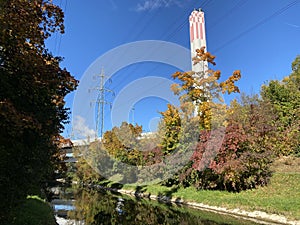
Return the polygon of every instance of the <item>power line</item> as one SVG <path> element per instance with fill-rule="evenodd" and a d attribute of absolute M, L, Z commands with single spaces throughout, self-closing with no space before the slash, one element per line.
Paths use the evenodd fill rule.
<path fill-rule="evenodd" d="M 218 24 L 224 21 L 224 18 L 228 17 L 232 12 L 236 11 L 242 7 L 242 6 L 246 4 L 248 0 L 240 0 L 237 4 L 233 6 L 230 10 L 225 13 L 220 17 L 213 22 L 208 28 L 207 26 L 207 30 L 210 30 Z"/>
<path fill-rule="evenodd" d="M 290 8 L 294 6 L 298 3 L 300 2 L 300 0 L 296 0 L 292 2 L 291 2 L 278 10 L 269 16 L 260 21 L 246 30 L 242 32 L 230 40 L 224 43 L 224 44 L 217 48 L 213 51 L 211 52 L 215 53 L 224 48 L 228 45 L 239 39 L 247 34 L 252 31 L 256 29 L 264 24 L 273 18 L 280 15 Z"/>
<path fill-rule="evenodd" d="M 162 37 L 163 40 L 170 40 L 181 30 L 188 24 L 188 18 L 187 20 L 186 15 L 190 10 L 189 8 L 187 12 L 186 13 L 185 11 L 183 16 L 180 16 L 180 18 L 184 17 L 184 19 L 172 32 L 166 33 Z M 200 6 L 201 8 L 206 7 L 212 2 L 208 0 L 206 0 L 205 2 L 204 0 Z M 125 75 L 121 82 L 117 82 L 119 83 L 115 86 L 113 87 L 115 88 L 121 85 L 123 82 L 125 80 L 129 77 Z M 155 65 L 155 67 L 150 71 L 146 74 L 146 76 L 160 67 L 160 65 Z M 140 31 L 138 35 L 142 33 L 145 29 L 147 26 L 147 24 L 143 27 L 142 31 Z M 132 74 L 137 70 L 137 66 L 129 73 Z M 156 49 L 152 49 L 153 52 Z M 172 23 L 175 24 L 176 22 Z M 178 21 L 177 19 L 176 21 Z M 149 52 L 148 54 L 150 54 Z M 159 83 L 158 85 L 160 85 Z M 142 92 L 144 92 L 143 90 Z M 120 107 L 119 105 L 118 107 Z M 171 26 L 172 28 L 172 25 Z"/>
<path fill-rule="evenodd" d="M 166 35 L 162 36 L 162 39 L 166 40 L 170 40 L 188 23 L 188 19 L 186 19 L 183 15 L 184 19 L 183 22 L 176 28 L 172 32 L 168 34 L 166 32 Z M 231 10 L 229 11 L 232 11 L 237 8 L 242 6 L 248 0 L 241 0 L 243 1 L 239 1 L 239 3 Z M 156 70 L 160 67 L 160 65 L 156 65 L 144 76 L 148 76 L 151 73 Z M 202 1 L 204 2 L 200 5 L 201 8 L 209 6 L 207 5 L 212 1 L 207 0 L 206 1 Z M 131 73 L 133 74 L 137 69 L 137 67 L 135 67 Z M 183 14 L 185 15 L 191 10 L 189 9 Z M 152 49 L 153 52 L 156 49 Z M 141 92 L 141 93 L 145 92 L 145 90 Z M 181 15 L 180 19 L 182 17 Z M 118 87 L 120 85 L 119 83 Z M 158 85 L 160 85 L 159 83 Z M 118 107 L 120 107 L 119 105 Z M 167 38 L 164 38 L 165 37 Z"/>
<path fill-rule="evenodd" d="M 54 48 L 54 53 L 56 56 L 57 52 L 57 47 L 58 43 L 57 45 L 58 41 L 58 32 L 55 32 Z M 62 8 L 62 0 L 60 0 L 59 4 L 59 8 Z"/>
<path fill-rule="evenodd" d="M 161 39 L 164 40 L 170 40 L 181 30 L 187 25 L 189 21 L 188 20 L 186 17 L 186 16 L 190 11 L 190 9 L 188 9 L 179 17 L 177 18 L 183 18 L 183 20 L 172 32 L 166 33 L 164 34 L 166 35 L 162 35 Z M 150 74 L 152 72 L 156 70 L 161 65 L 156 65 L 153 69 L 146 74 L 146 76 Z M 128 71 L 128 74 L 132 74 L 136 71 L 139 66 L 138 64 L 130 73 Z M 207 4 L 209 0 L 206 0 L 199 6 L 202 7 L 204 6 L 204 4 L 208 5 Z M 155 50 L 159 49 L 159 47 L 155 48 L 157 49 L 151 49 L 148 55 L 152 54 Z M 128 76 L 123 76 L 125 77 L 121 80 L 123 81 L 119 83 L 120 84 L 114 87 L 114 88 L 118 87 L 127 77 Z M 171 27 L 175 24 L 178 19 L 171 25 Z"/>
<path fill-rule="evenodd" d="M 188 24 L 188 20 L 186 17 L 186 16 L 190 11 L 190 9 L 189 9 L 186 11 L 179 17 L 177 18 L 182 18 L 183 16 L 183 21 L 171 32 L 169 34 L 167 33 L 166 32 L 164 36 L 163 34 L 161 40 L 170 40 L 181 30 Z M 200 5 L 201 8 L 207 7 L 211 2 L 210 0 L 204 0 Z M 121 82 L 118 83 L 118 85 L 114 86 L 114 90 L 117 86 L 118 87 L 129 77 L 125 75 Z M 150 74 L 152 72 L 156 70 L 161 66 L 159 65 L 155 65 L 153 69 L 146 74 L 146 76 Z M 138 69 L 139 65 L 138 65 L 134 67 L 130 73 L 128 72 L 129 75 L 134 73 Z M 150 53 L 147 54 L 149 54 L 155 51 L 155 49 L 152 49 Z M 173 23 L 174 25 L 178 19 Z M 145 28 L 148 26 L 146 25 L 143 27 Z M 173 26 L 172 24 L 171 27 Z"/>
<path fill-rule="evenodd" d="M 61 46 L 62 37 L 62 33 L 58 31 L 56 31 L 55 34 L 54 41 L 54 45 L 53 54 L 55 55 L 59 55 L 60 50 Z M 66 0 L 66 2 L 63 8 L 63 4 L 62 0 L 60 0 L 59 5 L 58 5 L 60 9 L 64 8 L 63 11 L 65 15 L 67 8 L 68 1 L 67 3 L 68 0 Z"/>
<path fill-rule="evenodd" d="M 210 2 L 210 0 L 207 0 L 203 2 L 201 7 L 204 7 L 202 8 L 206 7 L 207 7 L 207 6 Z"/>
<path fill-rule="evenodd" d="M 146 18 L 144 14 L 141 14 L 132 26 L 128 32 L 129 33 L 125 36 L 123 36 L 121 43 L 124 43 L 129 41 L 133 39 L 137 39 L 137 37 L 145 30 L 146 24 L 139 33 L 135 35 L 135 38 L 130 38 L 130 36 L 129 35 L 133 33 L 134 30 L 138 25 L 142 21 Z M 126 52 L 126 50 L 122 50 L 124 51 L 119 53 L 118 57 L 114 57 L 113 61 L 111 63 L 112 65 L 119 60 L 123 58 Z M 150 23 L 150 19 L 149 19 L 147 23 Z M 149 9 L 151 10 L 154 6 L 151 6 L 153 7 Z M 151 20 L 153 16 L 154 18 L 154 15 L 152 15 Z"/>
<path fill-rule="evenodd" d="M 159 12 L 159 10 L 157 10 L 157 12 L 153 14 L 152 15 L 146 22 L 140 31 L 135 35 L 134 35 L 133 39 L 138 39 L 140 35 L 144 32 L 153 18 L 156 17 Z M 142 14 L 135 23 L 132 27 L 131 31 L 140 23 L 141 23 L 142 19 L 146 18 L 144 14 Z M 126 50 L 122 51 L 124 52 L 120 52 L 117 57 L 113 57 L 112 61 L 114 61 L 118 60 L 124 56 L 126 52 Z M 125 75 L 121 82 L 117 83 L 120 84 L 118 85 L 111 89 L 115 89 L 117 87 L 126 80 L 127 78 Z M 154 7 L 153 5 L 151 9 L 149 9 L 148 14 L 153 8 L 154 10 Z M 128 32 L 128 34 L 131 34 L 132 32 Z M 162 0 L 158 0 L 162 2 L 164 1 Z M 171 1 L 173 0 L 169 0 L 169 4 Z M 129 38 L 129 35 L 126 36 Z M 135 67 L 134 72 L 136 69 Z"/>
<path fill-rule="evenodd" d="M 58 45 L 57 55 L 59 55 L 60 49 L 61 47 L 62 35 L 60 32 L 60 35 Z M 66 0 L 66 2 L 64 8 L 64 14 L 65 14 L 67 10 L 68 0 Z"/>
<path fill-rule="evenodd" d="M 287 10 L 292 7 L 300 1 L 298 0 L 296 0 L 283 7 L 271 15 L 260 21 L 235 37 L 230 40 L 215 50 L 215 52 L 225 47 L 238 39 L 252 31 L 262 25 L 269 21 L 271 19 L 281 14 Z M 221 20 L 227 17 L 230 13 L 243 6 L 247 1 L 248 0 L 244 0 L 240 1 L 228 12 L 219 20 Z M 181 30 L 185 25 L 187 23 L 186 19 L 184 22 L 179 25 L 176 29 L 167 36 L 168 39 L 173 37 L 177 32 L 177 30 Z M 204 2 L 202 7 L 209 4 L 209 2 L 208 0 Z M 138 35 L 142 33 L 143 32 L 139 32 Z M 157 69 L 158 66 L 153 70 Z M 123 78 L 127 79 L 126 76 Z M 118 84 L 121 85 L 119 84 L 124 82 L 123 81 Z M 147 27 L 147 25 L 144 26 Z M 145 92 L 145 90 L 142 91 Z M 214 27 L 216 24 L 215 22 L 215 24 Z"/>
<path fill-rule="evenodd" d="M 150 16 L 143 26 L 136 35 L 134 35 L 131 39 L 135 40 L 139 38 L 141 35 L 146 29 L 153 19 L 158 15 L 160 11 L 158 10 Z M 142 20 L 146 18 L 144 14 L 142 14 L 138 19 L 135 24 L 134 24 L 130 30 L 131 32 L 127 32 L 130 34 L 133 31 Z M 127 52 L 125 48 L 118 56 L 113 59 L 112 64 L 113 64 L 124 57 Z M 127 76 L 124 76 L 123 80 L 122 78 L 122 82 L 120 82 L 118 86 L 122 83 L 127 79 Z M 149 9 L 150 12 L 153 8 L 154 10 L 155 5 L 154 5 Z M 172 0 L 169 0 L 168 4 L 171 3 Z M 113 87 L 114 90 L 117 87 Z"/>

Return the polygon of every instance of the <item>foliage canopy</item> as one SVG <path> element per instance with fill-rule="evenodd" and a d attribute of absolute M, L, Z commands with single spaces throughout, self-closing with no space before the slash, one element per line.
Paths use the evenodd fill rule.
<path fill-rule="evenodd" d="M 59 134 L 63 128 L 63 123 L 67 122 L 68 116 L 68 110 L 65 106 L 64 97 L 76 88 L 77 82 L 71 74 L 65 69 L 60 68 L 59 64 L 62 59 L 49 53 L 45 46 L 45 40 L 55 32 L 64 32 L 63 19 L 64 15 L 61 9 L 48 0 L 36 0 L 32 1 L 14 0 L 5 1 L 1 0 L 0 23 L 0 71 L 1 75 L 0 86 L 0 170 L 0 187 L 1 191 L 0 200 L 1 216 L 11 209 L 29 194 L 38 190 L 53 171 L 58 150 Z"/>

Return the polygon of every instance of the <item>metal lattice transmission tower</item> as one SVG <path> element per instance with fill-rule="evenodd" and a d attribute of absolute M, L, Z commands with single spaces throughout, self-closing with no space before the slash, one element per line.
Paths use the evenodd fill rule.
<path fill-rule="evenodd" d="M 102 67 L 101 73 L 97 75 L 96 76 L 100 78 L 100 82 L 98 87 L 94 88 L 94 89 L 98 91 L 98 94 L 96 102 L 97 111 L 96 120 L 96 130 L 95 139 L 97 139 L 100 131 L 100 136 L 98 137 L 102 138 L 104 129 L 104 115 L 105 105 L 110 105 L 111 108 L 112 103 L 107 101 L 106 100 L 105 95 L 106 97 L 106 93 L 112 93 L 114 96 L 114 92 L 112 90 L 105 88 L 105 80 L 106 76 L 105 75 L 104 70 Z"/>

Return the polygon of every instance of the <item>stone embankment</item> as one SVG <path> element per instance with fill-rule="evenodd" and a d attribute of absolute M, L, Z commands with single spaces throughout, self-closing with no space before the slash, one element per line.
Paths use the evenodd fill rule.
<path fill-rule="evenodd" d="M 167 196 L 156 196 L 149 193 L 137 192 L 137 191 L 121 189 L 117 191 L 123 194 L 134 196 L 141 198 L 146 198 L 162 202 L 169 203 L 182 204 L 190 207 L 217 213 L 225 215 L 229 215 L 238 218 L 255 222 L 262 224 L 273 225 L 283 224 L 292 225 L 300 225 L 300 221 L 293 221 L 288 219 L 284 216 L 275 214 L 270 214 L 260 211 L 255 211 L 251 212 L 239 209 L 229 209 L 221 207 L 217 207 L 204 204 L 203 203 L 187 202 L 179 198 L 171 198 Z"/>

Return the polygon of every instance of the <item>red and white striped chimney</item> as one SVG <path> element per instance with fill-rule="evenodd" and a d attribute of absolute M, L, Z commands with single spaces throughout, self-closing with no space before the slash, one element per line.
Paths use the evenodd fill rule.
<path fill-rule="evenodd" d="M 192 58 L 195 57 L 196 53 L 196 49 L 199 49 L 204 46 L 206 51 L 206 41 L 205 22 L 204 13 L 201 9 L 197 10 L 195 9 L 191 14 L 189 18 L 190 26 L 190 40 L 191 54 Z M 193 71 L 198 73 L 200 77 L 202 73 L 203 78 L 204 77 L 208 68 L 208 66 L 207 62 L 201 62 L 195 65 L 192 62 L 192 69 Z"/>

